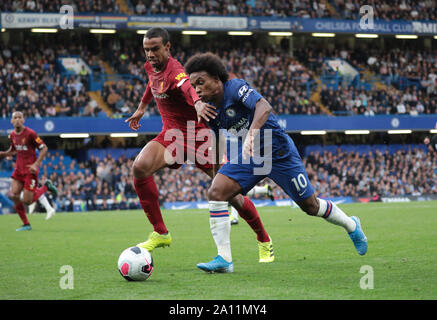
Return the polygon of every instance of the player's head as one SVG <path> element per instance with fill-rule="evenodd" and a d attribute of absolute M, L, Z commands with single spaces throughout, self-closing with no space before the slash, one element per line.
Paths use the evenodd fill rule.
<path fill-rule="evenodd" d="M 12 115 L 11 122 L 13 125 L 15 129 L 20 129 L 24 127 L 24 121 L 25 121 L 23 113 L 19 111 L 15 111 Z"/>
<path fill-rule="evenodd" d="M 223 93 L 223 86 L 226 81 L 228 81 L 229 75 L 224 64 L 218 56 L 211 53 L 205 53 L 201 54 L 198 54 L 190 58 L 185 65 L 185 69 L 190 77 L 190 81 L 196 92 L 203 101 L 211 101 L 215 100 L 216 96 Z"/>
<path fill-rule="evenodd" d="M 166 64 L 169 56 L 170 44 L 170 38 L 168 33 L 165 29 L 161 28 L 151 28 L 145 33 L 143 40 L 143 46 L 147 60 L 150 64 L 155 70 L 161 70 Z"/>

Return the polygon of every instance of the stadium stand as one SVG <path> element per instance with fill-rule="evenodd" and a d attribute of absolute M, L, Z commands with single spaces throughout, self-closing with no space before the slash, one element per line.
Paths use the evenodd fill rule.
<path fill-rule="evenodd" d="M 235 16 L 239 15 L 248 16 L 261 16 L 288 17 L 300 17 L 304 18 L 315 17 L 321 18 L 330 16 L 324 2 L 319 2 L 304 0 L 289 2 L 291 1 L 261 1 L 257 0 L 243 1 L 227 0 L 229 1 L 202 1 L 172 0 L 164 1 L 142 0 L 130 0 L 130 7 L 133 8 L 136 14 L 182 14 L 205 15 L 212 15 Z"/>
<path fill-rule="evenodd" d="M 368 0 L 364 1 L 348 0 L 331 0 L 330 2 L 336 10 L 340 17 L 347 19 L 359 19 L 359 10 L 364 4 L 374 8 L 375 18 L 389 20 L 413 20 L 419 18 L 423 20 L 436 20 L 437 16 L 436 11 L 436 1 L 422 1 L 418 0 L 406 1 L 402 0 L 386 1 L 382 1 Z"/>
<path fill-rule="evenodd" d="M 120 7 L 118 6 L 117 1 L 111 0 L 105 0 L 91 1 L 85 0 L 72 2 L 63 0 L 25 0 L 21 1 L 11 0 L 5 0 L 0 3 L 0 11 L 13 12 L 59 12 L 59 8 L 63 5 L 72 5 L 74 12 L 91 13 L 121 13 Z"/>

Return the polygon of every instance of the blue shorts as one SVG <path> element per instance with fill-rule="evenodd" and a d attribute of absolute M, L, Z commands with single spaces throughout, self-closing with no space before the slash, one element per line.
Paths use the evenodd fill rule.
<path fill-rule="evenodd" d="M 314 194 L 314 190 L 308 178 L 305 168 L 299 155 L 291 154 L 289 157 L 270 163 L 271 169 L 268 174 L 254 174 L 255 169 L 262 167 L 262 165 L 257 165 L 252 162 L 248 164 L 227 162 L 220 168 L 218 172 L 238 182 L 242 188 L 242 193 L 245 194 L 251 190 L 258 182 L 267 177 L 271 179 L 285 191 L 290 198 L 296 202 L 305 200 L 313 194 Z M 266 164 L 263 165 L 265 168 Z"/>

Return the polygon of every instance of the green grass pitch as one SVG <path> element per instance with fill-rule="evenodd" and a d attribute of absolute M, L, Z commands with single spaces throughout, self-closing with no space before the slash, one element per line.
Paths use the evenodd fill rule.
<path fill-rule="evenodd" d="M 328 223 L 322 219 L 308 216 L 299 210 L 288 207 L 270 207 L 258 208 L 265 226 L 273 240 L 276 260 L 269 264 L 258 264 L 258 251 L 254 233 L 242 219 L 231 231 L 232 249 L 235 271 L 231 274 L 208 274 L 196 269 L 196 263 L 209 261 L 217 253 L 209 228 L 209 216 L 207 210 L 163 211 L 165 222 L 173 237 L 171 248 L 158 248 L 153 253 L 156 269 L 146 282 L 128 282 L 121 277 L 117 269 L 117 259 L 124 249 L 146 239 L 151 228 L 142 211 L 71 213 L 60 213 L 47 222 L 43 214 L 28 216 L 34 230 L 27 232 L 15 232 L 21 221 L 16 214 L 0 216 L 0 299 L 66 299 L 71 300 L 92 299 L 199 300 L 229 300 L 360 299 L 437 299 L 437 201 L 430 202 L 349 204 L 339 206 L 349 215 L 359 216 L 369 241 L 369 252 L 364 256 L 358 256 L 347 234 L 342 228 Z M 59 271 L 64 264 L 73 267 L 73 289 L 61 289 L 60 284 L 65 274 Z M 359 286 L 363 283 L 374 287 L 365 289 Z"/>

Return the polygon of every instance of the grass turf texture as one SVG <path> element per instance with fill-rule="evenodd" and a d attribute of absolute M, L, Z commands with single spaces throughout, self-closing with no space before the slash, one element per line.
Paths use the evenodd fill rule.
<path fill-rule="evenodd" d="M 33 231 L 15 232 L 20 223 L 17 215 L 0 216 L 0 299 L 162 299 L 166 300 L 261 299 L 437 299 L 437 245 L 437 201 L 429 202 L 395 203 L 390 204 L 376 203 L 340 205 L 347 214 L 359 216 L 369 241 L 369 252 L 364 256 L 358 256 L 347 234 L 342 228 L 328 223 L 321 218 L 309 217 L 298 209 L 271 207 L 258 208 L 266 228 L 273 240 L 276 260 L 269 264 L 258 264 L 258 252 L 255 236 L 247 224 L 241 218 L 239 225 L 232 226 L 231 237 L 235 271 L 231 274 L 208 274 L 196 269 L 197 262 L 207 262 L 217 253 L 210 232 L 208 210 L 164 211 L 164 219 L 174 239 L 171 248 L 158 248 L 152 253 L 156 269 L 146 282 L 128 282 L 121 277 L 117 269 L 117 261 L 120 253 L 126 248 L 146 239 L 151 228 L 142 211 L 62 213 L 45 222 L 43 214 L 29 216 Z M 59 272 L 62 265 L 72 265 L 74 272 L 74 289 L 60 289 L 60 280 L 65 274 Z M 360 279 L 369 273 L 360 273 L 361 266 L 372 266 L 374 274 L 374 289 L 360 289 Z"/>

